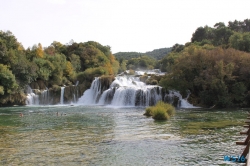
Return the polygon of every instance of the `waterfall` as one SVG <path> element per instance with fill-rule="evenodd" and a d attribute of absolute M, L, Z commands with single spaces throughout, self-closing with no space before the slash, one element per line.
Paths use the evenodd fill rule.
<path fill-rule="evenodd" d="M 55 91 L 56 90 L 46 88 L 45 90 L 34 89 L 32 90 L 30 86 L 26 86 L 28 87 L 25 90 L 26 95 L 27 93 L 26 105 L 46 105 L 65 104 L 70 104 L 75 103 L 78 101 L 79 95 L 79 87 L 74 85 L 72 86 L 70 86 L 65 89 L 67 87 L 62 87 L 59 89 Z M 66 96 L 64 95 L 67 94 Z"/>
<path fill-rule="evenodd" d="M 76 84 L 74 87 L 73 85 L 73 94 L 71 95 L 73 95 L 72 99 L 71 104 L 73 103 L 77 103 L 79 96 L 79 88 Z M 77 83 L 78 85 L 78 80 Z"/>
<path fill-rule="evenodd" d="M 60 100 L 60 104 L 64 104 L 64 91 L 65 87 L 61 87 L 61 93 Z"/>
<path fill-rule="evenodd" d="M 50 98 L 50 96 L 48 88 L 46 86 L 46 90 L 43 90 L 40 95 L 39 100 L 39 104 L 42 105 L 46 105 L 51 103 Z"/>
<path fill-rule="evenodd" d="M 97 99 L 101 94 L 101 83 L 99 78 L 95 78 L 95 79 L 92 83 L 90 89 L 89 89 L 85 91 L 83 96 L 79 98 L 78 103 L 88 105 L 92 105 L 97 103 Z"/>
<path fill-rule="evenodd" d="M 150 85 L 145 85 L 145 83 L 141 82 L 138 77 L 127 77 L 117 76 L 110 86 L 109 89 L 103 89 L 99 78 L 95 78 L 91 85 L 91 88 L 85 91 L 82 97 L 79 99 L 78 104 L 91 105 L 96 104 L 101 105 L 124 106 L 148 106 L 153 105 L 157 103 L 157 101 L 162 100 L 162 91 L 161 93 L 162 88 L 158 86 Z"/>
<path fill-rule="evenodd" d="M 121 107 L 128 106 L 142 106 L 142 107 L 155 105 L 159 101 L 163 100 L 168 102 L 180 108 L 198 108 L 189 103 L 188 103 L 187 99 L 190 94 L 188 94 L 187 98 L 183 99 L 181 95 L 178 91 L 169 91 L 169 94 L 165 95 L 165 91 L 163 91 L 162 87 L 155 85 L 146 85 L 144 82 L 140 81 L 140 78 L 135 76 L 121 76 L 121 75 L 114 78 L 108 77 L 95 78 L 92 83 L 90 89 L 86 90 L 80 98 L 80 86 L 76 86 L 80 83 L 77 81 L 75 85 L 65 87 L 48 89 L 41 91 L 38 89 L 31 89 L 31 87 L 27 86 L 26 91 L 27 96 L 26 105 L 35 105 L 64 104 L 71 104 L 73 103 L 87 105 L 108 105 Z"/>
<path fill-rule="evenodd" d="M 34 93 L 30 86 L 27 86 L 25 92 L 26 90 L 27 97 L 26 101 L 26 105 L 39 105 L 39 96 Z"/>
<path fill-rule="evenodd" d="M 165 97 L 165 101 L 166 100 L 172 104 L 173 104 L 174 100 L 174 97 L 177 97 L 178 98 L 178 102 L 177 107 L 180 108 L 200 108 L 195 106 L 194 106 L 187 101 L 189 100 L 187 100 L 190 94 L 191 94 L 188 90 L 188 94 L 186 98 L 184 100 L 181 94 L 177 91 L 173 90 L 169 90 L 169 95 L 168 93 Z"/>

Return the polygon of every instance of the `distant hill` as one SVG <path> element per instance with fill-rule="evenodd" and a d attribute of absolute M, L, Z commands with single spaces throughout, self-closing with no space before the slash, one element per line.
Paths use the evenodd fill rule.
<path fill-rule="evenodd" d="M 120 59 L 124 59 L 128 60 L 133 58 L 137 58 L 141 56 L 146 55 L 145 53 L 133 52 L 117 52 L 119 53 L 115 53 L 114 55 L 118 61 Z"/>
<path fill-rule="evenodd" d="M 124 59 L 128 60 L 132 58 L 138 58 L 138 57 L 146 55 L 155 59 L 158 60 L 162 59 L 162 58 L 170 52 L 172 48 L 161 48 L 159 49 L 155 49 L 155 50 L 144 53 L 136 52 L 119 52 L 114 54 L 114 55 L 118 61 L 120 59 Z"/>
<path fill-rule="evenodd" d="M 168 54 L 170 51 L 171 53 L 172 48 L 171 47 L 169 48 L 165 48 L 155 49 L 152 51 L 144 53 L 149 56 L 158 60 L 162 59 L 162 58 Z"/>

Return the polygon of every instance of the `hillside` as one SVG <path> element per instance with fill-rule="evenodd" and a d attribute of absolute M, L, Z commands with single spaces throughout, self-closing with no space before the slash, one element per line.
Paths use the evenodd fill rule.
<path fill-rule="evenodd" d="M 145 54 L 151 57 L 157 59 L 155 60 L 160 60 L 169 53 L 171 52 L 172 48 L 171 47 L 169 48 L 165 48 L 155 49 L 152 51 L 146 52 Z"/>
<path fill-rule="evenodd" d="M 136 52 L 119 52 L 114 54 L 115 58 L 119 60 L 119 59 L 123 59 L 128 60 L 132 58 L 136 58 L 146 55 L 157 60 L 160 60 L 161 59 L 170 52 L 172 48 L 162 48 L 158 49 L 155 49 L 155 50 L 144 53 Z"/>

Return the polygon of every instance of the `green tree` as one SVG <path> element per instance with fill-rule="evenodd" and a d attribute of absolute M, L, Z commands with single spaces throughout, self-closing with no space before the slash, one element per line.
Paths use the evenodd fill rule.
<path fill-rule="evenodd" d="M 23 88 L 28 84 L 36 80 L 37 76 L 37 73 L 38 67 L 34 62 L 27 60 L 24 54 L 22 53 L 18 53 L 16 57 L 17 57 L 17 61 L 11 66 L 12 71 L 15 76 L 18 83 L 21 88 Z"/>
<path fill-rule="evenodd" d="M 46 60 L 46 67 L 47 65 L 50 73 L 48 77 L 49 77 L 49 80 L 50 84 L 54 85 L 60 85 L 65 84 L 62 81 L 64 76 L 67 77 L 68 75 L 69 74 L 65 72 L 66 66 L 67 65 L 66 56 L 63 54 L 56 53 L 54 56 L 48 55 L 47 54 L 45 58 Z"/>
<path fill-rule="evenodd" d="M 48 81 L 50 76 L 51 76 L 54 69 L 54 65 L 49 61 L 45 59 L 37 58 L 35 58 L 34 61 L 39 68 L 37 72 L 38 76 L 38 78 L 42 79 L 43 80 Z"/>
<path fill-rule="evenodd" d="M 176 43 L 172 48 L 172 52 L 180 52 L 184 49 L 184 45 Z"/>
<path fill-rule="evenodd" d="M 237 32 L 235 32 L 230 38 L 229 40 L 230 46 L 236 49 L 247 52 L 250 52 L 250 32 L 241 33 Z"/>
<path fill-rule="evenodd" d="M 12 73 L 8 68 L 6 65 L 0 64 L 0 94 L 3 95 L 6 93 L 9 94 L 14 93 L 18 86 L 16 83 L 15 77 Z"/>
<path fill-rule="evenodd" d="M 81 69 L 81 64 L 80 57 L 78 55 L 72 54 L 69 56 L 70 63 L 71 61 L 72 66 L 76 72 L 79 72 Z"/>
<path fill-rule="evenodd" d="M 222 24 L 223 23 L 218 23 L 216 24 L 215 25 L 215 29 L 214 31 L 215 37 L 213 41 L 213 44 L 216 46 L 222 45 L 226 47 L 228 45 L 230 36 L 233 34 L 233 31 L 229 28 L 224 25 L 224 23 Z"/>
<path fill-rule="evenodd" d="M 130 69 L 134 69 L 132 70 L 139 69 L 153 69 L 156 63 L 156 60 L 145 55 L 143 56 L 142 56 L 138 58 L 133 58 L 129 60 L 128 60 L 127 64 L 127 68 Z"/>

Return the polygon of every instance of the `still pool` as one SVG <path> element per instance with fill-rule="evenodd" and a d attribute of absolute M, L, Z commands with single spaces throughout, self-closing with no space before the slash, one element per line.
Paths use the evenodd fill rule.
<path fill-rule="evenodd" d="M 124 108 L 115 108 L 99 106 L 68 106 L 44 106 L 32 107 L 34 106 L 0 108 L 0 165 L 42 165 L 69 166 L 88 165 L 92 166 L 101 165 L 127 166 L 164 165 L 193 165 L 238 165 L 240 164 L 228 161 L 224 161 L 224 155 L 231 155 L 237 156 L 242 153 L 244 146 L 236 145 L 235 142 L 244 140 L 246 136 L 242 136 L 238 133 L 244 130 L 243 125 L 248 113 L 249 109 L 221 110 L 191 109 L 177 110 L 175 116 L 168 121 L 155 121 L 151 118 L 143 116 L 145 108 L 136 108 L 132 107 Z M 19 117 L 20 112 L 25 116 Z"/>

